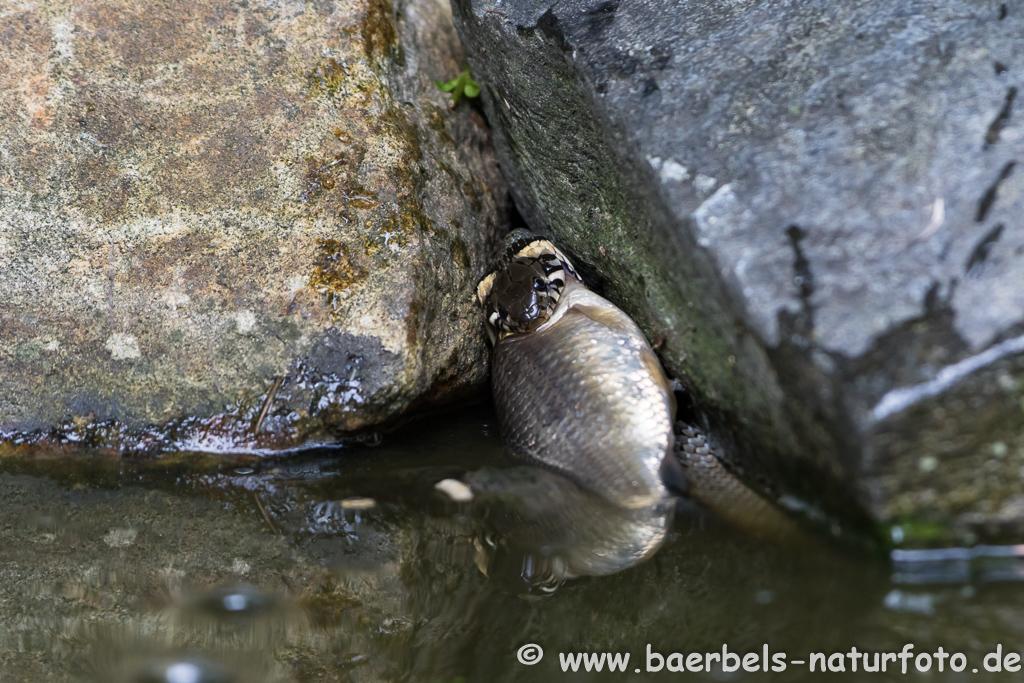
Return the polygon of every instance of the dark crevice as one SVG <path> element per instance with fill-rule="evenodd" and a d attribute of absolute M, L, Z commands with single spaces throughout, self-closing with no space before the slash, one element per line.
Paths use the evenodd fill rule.
<path fill-rule="evenodd" d="M 936 369 L 955 363 L 970 354 L 970 348 L 957 332 L 952 304 L 957 287 L 957 279 L 953 277 L 946 287 L 934 280 L 923 298 L 923 314 L 895 325 L 876 337 L 870 349 L 859 357 L 840 360 L 841 376 L 839 386 L 844 387 L 844 400 L 868 410 L 894 387 L 913 385 L 934 379 Z"/>
<path fill-rule="evenodd" d="M 1008 70 L 1006 66 L 1002 63 L 998 61 L 994 61 L 994 69 L 996 76 L 1001 75 Z"/>
<path fill-rule="evenodd" d="M 1011 115 L 1013 102 L 1018 90 L 1014 87 L 1010 87 L 1007 92 L 1003 107 L 990 125 L 987 131 L 983 148 L 986 150 L 999 141 L 1001 131 L 1008 121 Z M 997 75 L 1001 65 L 997 61 L 996 66 Z"/>
<path fill-rule="evenodd" d="M 613 16 L 619 7 L 619 0 L 605 0 L 586 12 L 587 15 L 594 16 Z"/>
<path fill-rule="evenodd" d="M 1007 4 L 1003 2 L 1000 6 L 998 14 L 998 18 L 1000 21 L 1006 18 L 1008 11 Z"/>
<path fill-rule="evenodd" d="M 564 53 L 569 50 L 564 29 L 556 16 L 555 16 L 552 8 L 547 11 L 537 20 L 536 25 L 541 32 L 552 39 Z"/>
<path fill-rule="evenodd" d="M 810 270 L 810 265 L 799 243 L 806 237 L 806 232 L 796 225 L 792 225 L 787 228 L 786 232 L 795 255 L 794 266 L 794 282 L 797 286 L 802 300 L 807 301 L 813 293 L 813 276 Z"/>
<path fill-rule="evenodd" d="M 653 67 L 658 70 L 662 70 L 670 63 L 673 56 L 673 52 L 672 47 L 666 44 L 652 46 L 649 50 L 649 52 L 653 60 Z"/>
<path fill-rule="evenodd" d="M 1004 227 L 1001 222 L 985 234 L 972 251 L 965 268 L 968 277 L 975 278 L 979 276 L 982 270 L 984 263 L 990 254 L 992 247 L 999 241 Z"/>
<path fill-rule="evenodd" d="M 613 22 L 619 5 L 619 0 L 605 0 L 592 9 L 586 12 L 587 19 L 585 19 L 586 33 L 587 38 L 597 38 L 607 31 Z"/>
<path fill-rule="evenodd" d="M 697 426 L 708 432 L 709 428 L 707 417 L 701 411 L 696 403 L 692 394 L 684 389 L 679 388 L 675 388 L 673 392 L 676 404 L 676 412 L 674 420 Z"/>
<path fill-rule="evenodd" d="M 979 202 L 978 209 L 976 216 L 976 222 L 983 222 L 997 199 L 997 195 L 1000 184 L 1008 178 L 1012 172 L 1016 162 L 1009 162 L 1004 167 L 996 180 L 985 193 Z"/>
<path fill-rule="evenodd" d="M 509 231 L 521 227 L 526 227 L 528 223 L 521 213 L 514 197 L 510 191 L 507 198 L 507 205 L 509 206 L 508 217 L 508 223 Z"/>
<path fill-rule="evenodd" d="M 933 318 L 942 315 L 951 309 L 951 304 L 958 282 L 954 277 L 948 286 L 946 296 L 942 296 L 942 288 L 939 282 L 934 281 L 927 291 L 923 301 L 925 318 Z"/>
<path fill-rule="evenodd" d="M 791 327 L 793 332 L 799 335 L 809 342 L 812 335 L 814 326 L 811 299 L 814 292 L 814 280 L 809 261 L 806 256 L 801 246 L 801 242 L 806 236 L 806 232 L 797 225 L 791 225 L 785 230 L 794 254 L 793 271 L 793 281 L 798 290 L 798 294 L 802 304 L 802 311 L 792 319 L 786 327 Z"/>

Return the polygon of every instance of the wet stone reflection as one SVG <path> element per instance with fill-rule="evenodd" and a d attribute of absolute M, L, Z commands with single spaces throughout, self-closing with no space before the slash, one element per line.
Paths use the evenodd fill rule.
<path fill-rule="evenodd" d="M 910 638 L 919 652 L 942 648 L 984 655 L 989 644 L 1001 643 L 1005 652 L 1024 649 L 1024 551 L 997 549 L 896 554 L 890 566 L 875 558 L 824 554 L 753 538 L 695 507 L 671 503 L 638 510 L 617 509 L 554 473 L 507 463 L 486 415 L 470 415 L 390 437 L 377 446 L 311 453 L 254 464 L 242 473 L 234 466 L 199 468 L 97 463 L 69 473 L 40 464 L 0 462 L 0 510 L 15 511 L 0 517 L 0 680 L 112 683 L 224 681 L 254 683 L 525 680 L 515 652 L 525 643 L 538 643 L 548 655 L 529 671 L 530 680 L 560 680 L 557 652 L 631 652 L 635 662 L 649 643 L 655 652 L 759 651 L 764 643 L 786 652 L 898 651 Z M 686 674 L 688 680 L 722 680 L 723 671 Z M 785 680 L 815 680 L 794 669 Z M 934 672 L 932 681 L 956 680 Z"/>
<path fill-rule="evenodd" d="M 200 591 L 191 591 L 177 597 L 167 609 L 171 624 L 176 629 L 194 634 L 211 643 L 231 641 L 243 646 L 258 648 L 271 647 L 282 641 L 296 640 L 308 627 L 304 611 L 292 600 L 284 596 L 264 594 L 252 585 L 242 585 L 222 586 Z"/>
<path fill-rule="evenodd" d="M 197 658 L 174 660 L 158 660 L 147 662 L 140 671 L 133 675 L 130 679 L 132 683 L 235 683 L 238 679 L 225 670 L 222 666 L 205 659 Z"/>
<path fill-rule="evenodd" d="M 195 618 L 209 617 L 210 619 L 223 621 L 244 619 L 251 620 L 266 616 L 273 611 L 275 600 L 260 594 L 256 588 L 248 585 L 242 585 L 233 587 L 219 587 L 197 597 L 186 609 Z"/>

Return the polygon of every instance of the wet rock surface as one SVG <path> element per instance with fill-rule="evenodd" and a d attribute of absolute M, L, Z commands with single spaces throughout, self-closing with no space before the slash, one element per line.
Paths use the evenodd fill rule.
<path fill-rule="evenodd" d="M 215 450 L 289 446 L 367 427 L 400 415 L 412 404 L 456 394 L 486 378 L 486 351 L 471 293 L 489 260 L 507 198 L 483 120 L 465 105 L 452 111 L 432 80 L 458 74 L 464 61 L 446 2 L 370 0 L 306 3 L 193 2 L 169 6 L 128 0 L 63 4 L 26 2 L 0 15 L 0 303 L 0 454 L 37 453 L 85 445 L 114 452 L 179 448 Z"/>
<path fill-rule="evenodd" d="M 1017 95 L 1024 63 L 1016 46 L 1024 17 L 1013 4 L 950 2 L 933 3 L 621 2 L 614 0 L 455 0 L 456 26 L 480 83 L 500 156 L 519 209 L 534 229 L 556 237 L 598 289 L 634 317 L 657 346 L 667 369 L 685 384 L 712 424 L 734 469 L 753 482 L 829 510 L 864 510 L 907 543 L 1024 538 L 1024 392 L 1024 235 L 1012 219 L 1022 209 L 1021 140 Z"/>

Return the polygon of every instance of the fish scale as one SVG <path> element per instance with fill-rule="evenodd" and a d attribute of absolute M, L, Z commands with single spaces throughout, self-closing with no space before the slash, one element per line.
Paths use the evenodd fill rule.
<path fill-rule="evenodd" d="M 690 496 L 722 517 L 755 534 L 796 545 L 807 546 L 807 537 L 792 520 L 730 472 L 715 454 L 708 438 L 693 425 L 674 423 L 675 404 L 671 386 L 642 332 L 620 309 L 587 288 L 562 253 L 549 242 L 520 229 L 508 238 L 505 254 L 497 270 L 482 281 L 477 292 L 481 304 L 493 311 L 503 303 L 523 305 L 518 299 L 528 291 L 521 282 L 540 273 L 533 267 L 542 259 L 556 258 L 569 277 L 552 292 L 553 307 L 529 307 L 528 313 L 501 317 L 501 330 L 489 329 L 495 344 L 491 386 L 504 442 L 513 456 L 553 469 L 616 506 L 637 509 L 652 505 L 670 495 L 665 482 L 682 486 L 684 477 Z M 492 291 L 501 276 L 497 294 Z"/>
<path fill-rule="evenodd" d="M 651 353 L 639 329 L 607 301 L 578 284 L 570 283 L 557 307 L 550 323 L 533 332 L 506 337 L 496 345 L 492 375 L 493 391 L 504 440 L 513 455 L 541 463 L 563 473 L 615 503 L 627 507 L 647 506 L 668 494 L 659 473 L 664 458 L 672 452 L 672 398 L 665 383 L 654 378 L 641 353 Z M 614 309 L 622 329 L 613 329 L 583 312 L 597 305 Z"/>

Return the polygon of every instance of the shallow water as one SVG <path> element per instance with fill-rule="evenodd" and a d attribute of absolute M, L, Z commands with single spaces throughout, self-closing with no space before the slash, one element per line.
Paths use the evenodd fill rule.
<path fill-rule="evenodd" d="M 931 680 L 986 680 L 982 658 L 1000 644 L 1004 654 L 1024 651 L 1024 586 L 1016 557 L 887 564 L 874 558 L 779 548 L 746 536 L 689 509 L 674 513 L 672 529 L 655 557 L 614 575 L 577 578 L 536 590 L 522 576 L 543 577 L 554 557 L 572 557 L 558 567 L 605 567 L 616 561 L 601 542 L 640 527 L 646 540 L 659 537 L 658 520 L 616 520 L 545 477 L 506 469 L 490 413 L 459 418 L 445 416 L 384 439 L 381 445 L 312 452 L 252 468 L 191 469 L 183 465 L 5 462 L 0 470 L 0 681 L 400 681 L 734 679 L 818 680 L 805 663 L 813 653 L 898 652 L 911 642 L 914 653 L 963 652 L 968 666 L 960 673 L 930 669 Z M 668 673 L 667 665 L 687 660 L 671 658 L 659 673 L 648 672 L 647 645 L 658 654 L 723 652 L 742 654 L 785 653 L 787 666 L 781 673 L 729 672 L 713 661 L 711 672 Z M 626 673 L 562 673 L 559 654 L 630 653 Z M 433 487 L 440 479 L 468 477 L 479 490 L 502 490 L 473 504 L 453 502 Z M 887 662 L 887 673 L 851 673 L 851 658 L 843 657 L 847 680 L 902 678 L 899 660 Z M 516 496 L 540 487 L 550 492 L 540 509 L 516 507 Z M 527 644 L 540 644 L 545 654 L 535 665 L 519 664 L 516 653 Z"/>

